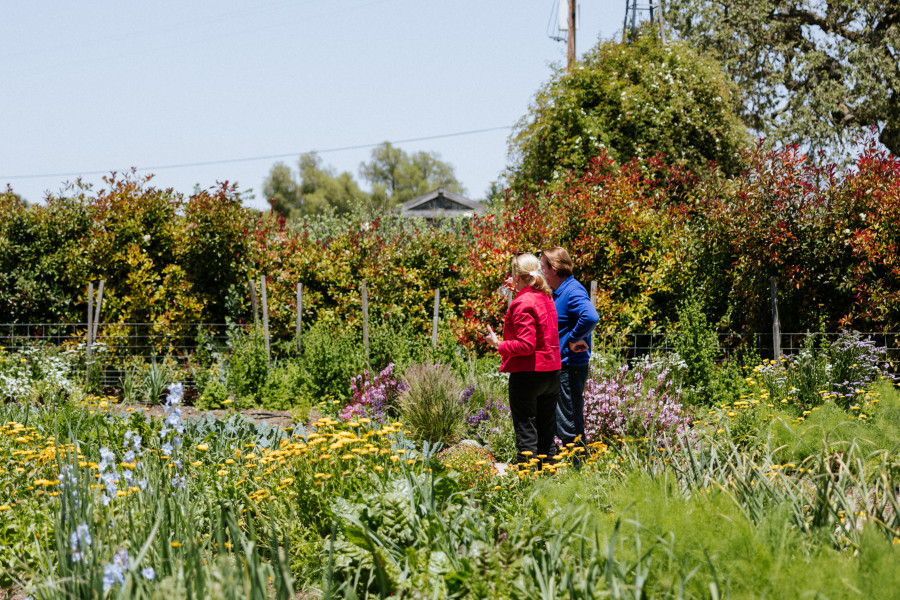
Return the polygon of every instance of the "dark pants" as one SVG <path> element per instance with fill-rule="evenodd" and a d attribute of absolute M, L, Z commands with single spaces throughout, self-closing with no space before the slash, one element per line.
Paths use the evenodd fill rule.
<path fill-rule="evenodd" d="M 560 371 L 550 371 L 548 372 L 527 372 L 511 373 L 509 381 L 509 401 L 512 419 L 516 437 L 517 463 L 527 463 L 530 458 L 536 458 L 543 453 L 549 462 L 553 462 L 552 457 L 557 454 L 554 438 L 556 430 L 556 406 L 559 393 Z M 530 451 L 533 455 L 525 456 L 525 451 Z"/>
<path fill-rule="evenodd" d="M 589 369 L 588 365 L 581 366 L 567 366 L 562 368 L 560 375 L 559 397 L 556 412 L 556 427 L 557 435 L 564 445 L 575 441 L 576 437 L 581 436 L 580 445 L 586 444 L 584 426 L 584 401 L 583 397 Z"/>

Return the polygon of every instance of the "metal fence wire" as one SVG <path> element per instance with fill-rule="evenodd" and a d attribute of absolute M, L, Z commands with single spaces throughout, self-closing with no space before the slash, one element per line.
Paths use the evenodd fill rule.
<path fill-rule="evenodd" d="M 169 323 L 103 323 L 98 326 L 96 340 L 92 348 L 92 361 L 100 367 L 102 385 L 113 385 L 118 383 L 124 371 L 139 362 L 168 361 L 180 367 L 188 366 L 197 353 L 227 352 L 229 331 L 245 331 L 253 326 L 249 324 Z M 0 324 L 0 345 L 6 352 L 17 352 L 30 347 L 50 346 L 84 355 L 87 330 L 87 323 L 28 323 L 24 324 Z M 618 355 L 630 361 L 646 357 L 674 352 L 678 333 L 624 333 L 608 334 L 594 333 L 593 351 Z M 726 360 L 742 350 L 754 349 L 761 359 L 775 358 L 773 333 L 753 333 L 749 334 L 719 333 L 717 344 L 717 360 Z M 885 361 L 895 373 L 900 365 L 900 332 L 859 332 L 861 339 L 872 341 L 878 347 L 885 349 Z M 780 348 L 784 355 L 796 354 L 806 345 L 809 335 L 817 335 L 819 346 L 827 346 L 837 340 L 841 332 L 823 333 L 782 333 Z"/>
<path fill-rule="evenodd" d="M 187 372 L 186 380 L 190 380 L 188 366 L 199 351 L 209 354 L 227 351 L 229 331 L 243 331 L 253 326 L 244 324 L 173 323 L 103 323 L 96 328 L 96 339 L 91 349 L 91 362 L 100 370 L 100 383 L 104 386 L 116 385 L 123 378 L 125 372 L 139 364 L 148 364 L 154 361 L 168 364 Z M 0 347 L 9 352 L 17 353 L 26 348 L 43 347 L 53 347 L 70 352 L 86 360 L 86 344 L 88 327 L 86 323 L 29 323 L 25 324 L 0 324 Z"/>

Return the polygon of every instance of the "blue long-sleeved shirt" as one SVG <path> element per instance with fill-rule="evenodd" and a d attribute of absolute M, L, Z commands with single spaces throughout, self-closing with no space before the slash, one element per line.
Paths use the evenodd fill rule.
<path fill-rule="evenodd" d="M 587 365 L 590 359 L 591 337 L 591 332 L 599 320 L 599 316 L 591 302 L 587 290 L 571 275 L 552 293 L 557 312 L 559 340 L 562 367 Z M 588 351 L 576 353 L 571 351 L 568 346 L 569 341 L 585 340 L 588 345 Z"/>

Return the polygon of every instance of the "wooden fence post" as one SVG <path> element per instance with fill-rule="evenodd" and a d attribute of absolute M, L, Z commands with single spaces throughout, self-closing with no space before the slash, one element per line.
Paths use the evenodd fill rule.
<path fill-rule="evenodd" d="M 298 352 L 302 352 L 302 343 L 301 339 L 302 331 L 302 282 L 297 284 L 296 302 L 297 306 L 296 329 L 296 339 Z"/>
<path fill-rule="evenodd" d="M 102 306 L 105 280 L 101 280 L 99 284 L 98 295 L 94 318 L 92 340 L 96 343 L 98 332 Z"/>
<path fill-rule="evenodd" d="M 432 337 L 433 347 L 436 349 L 438 345 L 438 335 L 439 313 L 440 292 L 435 288 L 434 293 L 433 325 L 432 332 Z"/>
<path fill-rule="evenodd" d="M 271 358 L 270 351 L 269 330 L 267 302 L 266 281 L 264 274 L 261 278 L 262 315 L 263 319 L 264 335 L 265 347 L 267 355 L 267 362 L 270 362 Z"/>
<path fill-rule="evenodd" d="M 780 321 L 777 302 L 777 288 L 776 279 L 774 276 L 770 278 L 771 298 L 771 303 L 773 319 L 773 349 L 774 359 L 777 360 L 781 357 L 781 338 Z"/>
<path fill-rule="evenodd" d="M 93 283 L 91 282 L 88 286 L 88 295 L 87 318 L 86 347 L 86 361 L 85 382 L 86 386 L 89 385 L 91 353 L 93 322 Z"/>
<path fill-rule="evenodd" d="M 255 282 L 252 278 L 249 281 L 250 294 L 251 300 L 251 307 L 253 315 L 254 321 L 254 326 L 258 326 L 259 322 L 258 315 L 258 311 L 257 296 Z"/>
<path fill-rule="evenodd" d="M 364 350 L 367 364 L 369 363 L 370 354 L 369 353 L 369 341 L 368 318 L 368 301 L 366 283 L 364 279 L 361 283 L 361 294 L 363 337 Z"/>

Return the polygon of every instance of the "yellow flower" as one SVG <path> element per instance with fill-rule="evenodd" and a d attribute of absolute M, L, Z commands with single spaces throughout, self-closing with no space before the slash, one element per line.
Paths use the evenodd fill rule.
<path fill-rule="evenodd" d="M 10 510 L 10 506 L 6 504 L 2 505 L 0 505 L 0 512 L 2 512 Z"/>
<path fill-rule="evenodd" d="M 177 548 L 182 546 L 182 544 L 180 542 L 176 541 L 172 541 L 170 545 L 172 546 L 170 547 Z"/>
<path fill-rule="evenodd" d="M 224 476 L 228 474 L 228 471 L 224 469 L 221 469 L 217 471 L 217 474 L 220 476 Z"/>
<path fill-rule="evenodd" d="M 202 451 L 207 451 L 209 448 L 208 444 L 198 444 L 197 446 L 197 450 Z"/>

